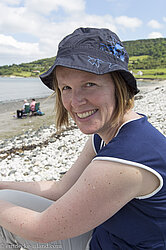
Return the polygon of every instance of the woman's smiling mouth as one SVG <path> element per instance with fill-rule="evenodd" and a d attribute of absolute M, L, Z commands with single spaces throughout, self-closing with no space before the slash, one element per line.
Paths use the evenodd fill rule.
<path fill-rule="evenodd" d="M 98 109 L 96 109 L 82 113 L 77 113 L 77 116 L 81 119 L 86 118 L 92 115 L 97 112 Z"/>

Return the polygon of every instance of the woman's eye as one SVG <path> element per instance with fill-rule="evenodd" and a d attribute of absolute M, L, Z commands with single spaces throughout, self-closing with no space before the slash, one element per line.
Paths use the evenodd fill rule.
<path fill-rule="evenodd" d="M 91 82 L 89 82 L 85 85 L 88 87 L 94 86 L 95 84 Z"/>
<path fill-rule="evenodd" d="M 68 86 L 64 86 L 62 89 L 62 91 L 70 89 L 70 87 Z"/>

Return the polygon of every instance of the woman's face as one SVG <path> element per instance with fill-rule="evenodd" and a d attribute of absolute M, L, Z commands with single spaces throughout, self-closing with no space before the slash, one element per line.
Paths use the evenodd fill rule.
<path fill-rule="evenodd" d="M 115 106 L 115 89 L 113 81 L 110 74 L 98 75 L 84 71 L 77 70 L 65 67 L 57 66 L 56 71 L 56 75 L 59 88 L 61 92 L 62 100 L 64 106 L 70 114 L 73 119 L 76 123 L 78 127 L 83 133 L 87 134 L 91 134 L 96 133 L 100 134 L 109 132 L 110 127 L 110 123 Z"/>

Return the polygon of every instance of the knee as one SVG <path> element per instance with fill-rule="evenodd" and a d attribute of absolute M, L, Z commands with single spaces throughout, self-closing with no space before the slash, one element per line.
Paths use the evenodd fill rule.
<path fill-rule="evenodd" d="M 3 189 L 5 190 L 0 190 L 0 200 L 4 200 L 9 202 L 13 202 L 15 198 L 15 192 L 17 191 L 13 190 Z"/>

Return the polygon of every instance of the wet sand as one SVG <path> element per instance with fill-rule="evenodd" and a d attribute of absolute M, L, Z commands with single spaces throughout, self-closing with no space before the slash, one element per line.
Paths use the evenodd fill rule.
<path fill-rule="evenodd" d="M 43 126 L 48 126 L 54 123 L 55 121 L 54 107 L 55 105 L 55 97 L 51 97 L 47 98 L 48 97 L 40 99 L 36 99 L 37 102 L 40 102 L 40 110 L 46 114 L 42 116 L 30 116 L 25 118 L 19 119 L 16 118 L 16 110 L 21 108 L 23 104 L 23 101 L 19 101 L 4 103 L 0 103 L 0 140 L 3 140 L 23 133 L 30 129 L 35 130 Z M 29 102 L 32 100 L 28 100 Z"/>

